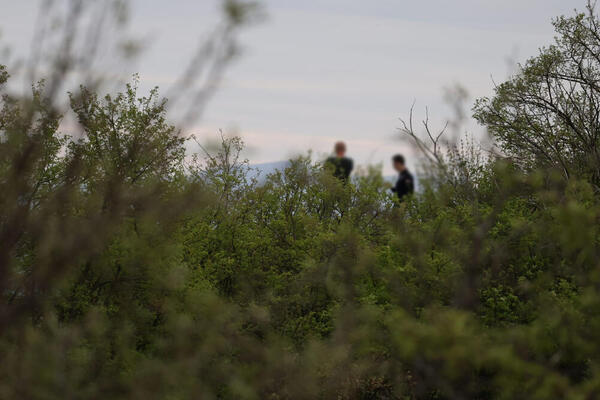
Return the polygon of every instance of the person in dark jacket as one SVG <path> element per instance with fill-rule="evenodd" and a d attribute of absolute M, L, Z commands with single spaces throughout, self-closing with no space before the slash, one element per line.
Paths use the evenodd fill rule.
<path fill-rule="evenodd" d="M 326 166 L 330 169 L 335 177 L 344 182 L 347 182 L 353 169 L 353 160 L 345 156 L 346 152 L 346 144 L 343 142 L 337 142 L 334 148 L 335 156 L 329 157 L 326 162 Z"/>
<path fill-rule="evenodd" d="M 404 157 L 400 154 L 396 154 L 392 159 L 393 167 L 399 174 L 398 180 L 392 190 L 397 195 L 400 202 L 402 202 L 408 196 L 414 192 L 414 179 L 413 175 L 409 172 L 406 166 Z"/>

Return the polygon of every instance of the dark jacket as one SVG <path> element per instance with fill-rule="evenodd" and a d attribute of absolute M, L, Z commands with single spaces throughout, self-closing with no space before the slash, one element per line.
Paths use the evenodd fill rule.
<path fill-rule="evenodd" d="M 335 177 L 343 181 L 347 181 L 353 169 L 353 161 L 351 158 L 343 157 L 342 158 L 336 157 L 331 157 L 326 160 L 326 165 L 332 172 Z"/>
<path fill-rule="evenodd" d="M 400 201 L 403 201 L 405 197 L 413 193 L 414 191 L 414 179 L 412 175 L 408 170 L 404 170 L 404 171 L 400 173 L 398 179 L 394 188 L 391 190 L 396 193 Z"/>

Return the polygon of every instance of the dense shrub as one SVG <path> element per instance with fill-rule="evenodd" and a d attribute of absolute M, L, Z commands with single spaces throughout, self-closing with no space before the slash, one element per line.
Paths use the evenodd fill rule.
<path fill-rule="evenodd" d="M 0 118 L 0 399 L 128 398 L 155 399 L 219 398 L 322 399 L 504 399 L 597 398 L 600 392 L 600 265 L 600 205 L 594 163 L 572 169 L 599 148 L 577 144 L 576 130 L 553 119 L 569 138 L 568 165 L 529 146 L 517 147 L 517 134 L 535 140 L 545 127 L 510 124 L 510 130 L 493 113 L 526 119 L 523 113 L 506 114 L 517 106 L 532 110 L 516 96 L 540 70 L 533 60 L 519 75 L 499 89 L 498 97 L 478 103 L 478 113 L 507 151 L 503 158 L 481 157 L 470 148 L 452 148 L 438 177 L 422 184 L 422 191 L 405 203 L 396 204 L 377 169 L 362 171 L 349 183 L 340 183 L 309 157 L 294 158 L 285 169 L 255 180 L 248 161 L 241 158 L 242 140 L 222 137 L 220 149 L 185 158 L 185 142 L 165 118 L 165 104 L 156 91 L 140 98 L 134 81 L 122 94 L 102 97 L 89 88 L 71 95 L 71 104 L 84 134 L 76 139 L 59 132 L 62 117 L 44 97 L 44 85 L 36 85 L 29 100 L 3 95 Z M 586 30 L 598 22 L 594 15 L 558 21 L 559 46 L 573 33 L 592 41 Z M 575 99 L 587 107 L 594 97 L 560 98 L 576 112 Z M 0 85 L 9 78 L 2 66 Z"/>

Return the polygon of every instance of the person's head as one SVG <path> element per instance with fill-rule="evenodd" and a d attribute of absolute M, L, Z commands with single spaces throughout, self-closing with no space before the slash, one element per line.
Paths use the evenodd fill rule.
<path fill-rule="evenodd" d="M 394 169 L 398 172 L 402 172 L 407 169 L 406 168 L 405 159 L 403 155 L 398 154 L 392 157 L 392 162 Z"/>
<path fill-rule="evenodd" d="M 335 144 L 334 149 L 335 154 L 339 157 L 344 157 L 346 153 L 346 145 L 344 142 L 340 141 Z"/>

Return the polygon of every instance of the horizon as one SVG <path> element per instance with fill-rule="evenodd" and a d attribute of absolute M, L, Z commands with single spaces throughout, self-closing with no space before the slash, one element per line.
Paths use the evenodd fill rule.
<path fill-rule="evenodd" d="M 509 75 L 515 64 L 537 54 L 537 49 L 550 43 L 554 35 L 551 19 L 560 15 L 572 15 L 575 8 L 583 9 L 584 1 L 569 5 L 562 1 L 535 0 L 527 2 L 458 0 L 449 5 L 441 0 L 428 4 L 404 4 L 389 0 L 368 4 L 358 1 L 312 0 L 299 3 L 289 0 L 264 2 L 267 20 L 248 28 L 241 35 L 243 54 L 227 72 L 224 80 L 200 122 L 185 133 L 196 133 L 201 141 L 215 139 L 220 128 L 228 134 L 240 134 L 248 147 L 245 155 L 255 164 L 283 161 L 311 150 L 319 157 L 329 154 L 335 142 L 340 139 L 348 143 L 348 154 L 359 165 L 383 163 L 385 176 L 390 174 L 389 157 L 396 152 L 406 153 L 410 168 L 415 168 L 417 160 L 410 147 L 398 140 L 398 117 L 406 117 L 414 100 L 416 122 L 424 117 L 424 107 L 429 106 L 433 126 L 439 126 L 452 115 L 451 107 L 444 103 L 444 89 L 459 84 L 470 93 L 466 108 L 469 112 L 474 99 L 492 94 L 493 82 L 501 82 Z M 189 49 L 194 47 L 200 34 L 207 31 L 216 17 L 216 1 L 201 3 L 181 0 L 174 3 L 134 0 L 131 9 L 130 31 L 150 44 L 129 69 L 116 72 L 125 80 L 137 71 L 140 75 L 142 91 L 158 85 L 163 95 L 179 73 Z M 4 28 L 0 43 L 13 43 L 13 62 L 26 56 L 22 49 L 30 49 L 31 27 L 25 22 L 35 16 L 39 2 L 25 4 L 2 0 L 3 13 L 0 23 Z M 485 135 L 470 117 L 462 129 L 478 139 Z"/>

